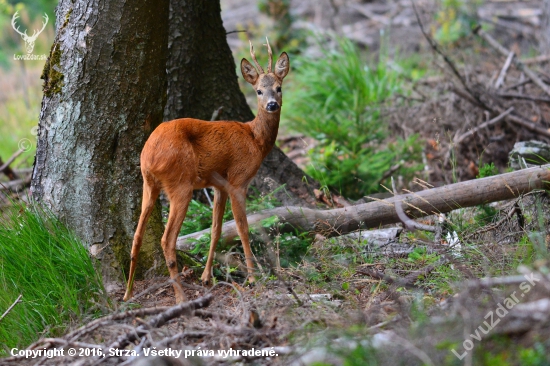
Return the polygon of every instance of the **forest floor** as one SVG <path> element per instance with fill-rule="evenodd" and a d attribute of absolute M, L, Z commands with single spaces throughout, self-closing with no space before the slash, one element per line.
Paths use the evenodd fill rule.
<path fill-rule="evenodd" d="M 189 301 L 211 297 L 179 317 L 170 318 L 169 312 L 174 300 L 173 288 L 165 276 L 135 282 L 135 298 L 130 304 L 122 303 L 123 285 L 109 287 L 112 309 L 102 309 L 107 318 L 76 324 L 63 337 L 40 340 L 30 348 L 95 348 L 106 354 L 111 348 L 132 349 L 143 355 L 144 349 L 172 349 L 195 355 L 169 361 L 176 365 L 221 365 L 237 363 L 295 365 L 375 365 L 550 365 L 550 327 L 549 198 L 545 191 L 537 191 L 513 200 L 461 209 L 446 215 L 443 238 L 436 240 L 432 233 L 404 230 L 401 224 L 384 227 L 397 229 L 382 247 L 350 236 L 327 238 L 320 233 L 294 234 L 292 239 L 309 247 L 301 261 L 281 269 L 264 247 L 265 260 L 259 257 L 258 281 L 254 287 L 243 286 L 244 279 L 234 267 L 217 262 L 217 283 L 212 287 L 198 286 L 200 268 L 184 268 L 182 276 Z M 401 97 L 404 103 L 387 107 L 386 120 L 394 134 L 405 137 L 418 132 L 425 143 L 423 180 L 435 186 L 476 178 L 485 164 L 494 163 L 497 173 L 509 169 L 509 153 L 517 141 L 550 141 L 538 128 L 548 131 L 550 124 L 550 98 L 517 67 L 504 68 L 507 59 L 472 33 L 437 51 L 424 39 L 410 2 L 309 1 L 291 2 L 296 27 L 339 32 L 377 53 L 381 31 L 391 29 L 390 44 L 403 55 L 414 54 L 425 61 L 431 71 L 426 77 L 410 82 L 411 95 Z M 476 10 L 480 18 L 490 19 L 497 40 L 529 65 L 546 84 L 550 83 L 547 64 L 534 59 L 541 1 L 487 1 Z M 245 0 L 223 1 L 223 16 L 227 32 L 242 26 L 260 28 L 272 21 Z M 127 364 L 144 361 L 126 354 L 109 357 L 78 357 L 0 360 L 0 364 Z M 307 150 L 315 141 L 288 131 L 279 138 L 279 145 L 302 168 L 308 164 Z M 497 116 L 512 107 L 520 123 L 510 120 L 477 128 L 483 122 L 487 122 L 486 110 Z M 433 1 L 417 1 L 425 28 L 434 27 Z M 236 33 L 227 36 L 231 47 L 237 55 L 246 47 Z M 265 352 L 262 356 L 218 353 L 230 350 Z M 430 216 L 420 222 L 436 226 L 438 217 Z M 156 315 L 167 322 L 159 327 L 151 322 Z M 139 328 L 139 342 L 132 338 Z M 147 358 L 151 365 L 161 361 Z M 451 70 L 456 65 L 460 78 Z"/>

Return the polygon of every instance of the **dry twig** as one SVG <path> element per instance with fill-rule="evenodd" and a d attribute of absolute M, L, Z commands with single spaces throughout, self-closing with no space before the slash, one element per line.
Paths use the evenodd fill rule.
<path fill-rule="evenodd" d="M 20 155 L 25 152 L 24 150 L 20 149 L 12 155 L 4 164 L 0 166 L 0 172 L 2 172 L 7 169 L 12 162 Z"/>
<path fill-rule="evenodd" d="M 8 309 L 4 312 L 2 316 L 0 316 L 0 321 L 14 308 L 17 303 L 19 303 L 22 297 L 22 295 L 21 293 Z"/>
<path fill-rule="evenodd" d="M 515 55 L 514 52 L 510 52 L 503 66 L 495 84 L 495 89 L 499 89 L 500 87 L 503 83 L 506 76 L 506 74 L 510 66 Z"/>
<path fill-rule="evenodd" d="M 546 54 L 548 55 L 541 55 L 534 57 L 522 60 L 523 64 L 532 64 L 545 62 L 550 61 L 550 55 Z"/>
<path fill-rule="evenodd" d="M 522 71 L 537 85 L 547 94 L 550 96 L 550 87 L 543 82 L 535 73 L 522 62 L 519 59 L 515 58 L 514 63 L 518 70 Z M 498 51 L 505 56 L 509 55 L 510 51 L 503 46 L 495 39 L 481 28 L 481 26 L 478 26 L 473 29 L 474 34 L 478 35 L 490 44 L 494 48 Z"/>
<path fill-rule="evenodd" d="M 139 326 L 134 330 L 123 335 L 117 338 L 117 340 L 109 345 L 108 348 L 116 348 L 121 349 L 127 346 L 131 342 L 136 340 L 147 333 L 149 328 L 157 328 L 163 325 L 170 320 L 183 315 L 188 314 L 197 309 L 203 308 L 208 306 L 213 298 L 213 294 L 207 294 L 207 295 L 198 299 L 180 304 L 169 308 L 151 319 L 144 324 Z"/>
<path fill-rule="evenodd" d="M 422 230 L 426 231 L 435 232 L 436 228 L 429 225 L 425 225 L 420 223 L 418 223 L 408 217 L 405 213 L 402 207 L 402 200 L 395 200 L 394 204 L 396 213 L 399 218 L 408 230 L 414 231 L 415 230 Z M 394 182 L 393 176 L 391 180 L 394 195 L 399 196 Z"/>
<path fill-rule="evenodd" d="M 454 139 L 453 144 L 457 145 L 461 143 L 467 138 L 473 135 L 479 131 L 496 123 L 502 120 L 511 113 L 514 109 L 514 107 L 511 107 L 496 117 L 488 121 L 483 123 L 475 128 L 469 131 Z"/>

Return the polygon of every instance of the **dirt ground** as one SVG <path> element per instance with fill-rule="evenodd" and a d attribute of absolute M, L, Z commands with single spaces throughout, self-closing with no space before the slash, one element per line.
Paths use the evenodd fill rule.
<path fill-rule="evenodd" d="M 186 295 L 190 301 L 212 294 L 210 305 L 168 320 L 158 328 L 150 323 L 154 316 L 166 313 L 174 302 L 173 288 L 166 277 L 136 281 L 134 293 L 140 296 L 129 305 L 122 303 L 123 284 L 109 288 L 116 314 L 126 314 L 119 319 L 109 318 L 100 324 L 92 322 L 57 339 L 43 340 L 30 347 L 39 348 L 101 347 L 105 351 L 111 346 L 141 350 L 152 347 L 186 350 L 273 350 L 279 356 L 263 357 L 234 355 L 226 358 L 217 354 L 169 361 L 174 365 L 223 365 L 228 364 L 301 365 L 321 361 L 341 365 L 341 353 L 350 353 L 358 348 L 383 350 L 386 354 L 383 364 L 459 364 L 436 348 L 445 336 L 461 346 L 463 335 L 474 329 L 487 310 L 509 292 L 509 288 L 489 291 L 490 286 L 477 279 L 489 275 L 502 275 L 510 286 L 517 285 L 508 273 L 514 256 L 521 256 L 518 243 L 526 232 L 538 230 L 544 247 L 548 245 L 548 195 L 542 191 L 517 201 L 525 217 L 544 217 L 543 227 L 537 229 L 538 221 L 532 220 L 526 229 L 513 215 L 507 216 L 514 201 L 493 207 L 498 213 L 485 231 L 471 226 L 460 233 L 468 260 L 451 256 L 447 241 L 435 249 L 431 238 L 409 233 L 398 238 L 401 245 L 426 247 L 420 260 L 412 264 L 402 259 L 408 255 L 378 255 L 372 262 L 356 264 L 333 248 L 364 251 L 344 242 L 320 238 L 313 243 L 313 260 L 301 264 L 298 268 L 282 269 L 278 278 L 264 270 L 256 287 L 242 287 L 243 278 L 238 275 L 209 288 L 198 285 L 198 275 L 194 273 L 184 278 Z M 547 130 L 550 126 L 550 101 L 537 85 L 527 81 L 526 73 L 513 66 L 506 72 L 503 84 L 496 86 L 506 59 L 473 35 L 440 49 L 451 61 L 446 61 L 428 43 L 422 34 L 410 1 L 303 0 L 290 2 L 295 27 L 346 35 L 374 54 L 380 49 L 380 36 L 389 33 L 392 52 L 398 50 L 401 57 L 419 52 L 433 71 L 430 76 L 410 83 L 410 95 L 384 108 L 385 119 L 395 135 L 406 137 L 417 132 L 426 142 L 424 150 L 425 180 L 435 186 L 476 178 L 483 163 L 494 162 L 500 173 L 508 169 L 508 154 L 516 142 L 534 140 L 550 142 L 549 137 L 510 121 L 493 123 L 482 129 L 476 128 L 513 106 L 516 116 Z M 530 59 L 536 46 L 542 1 L 486 1 L 475 10 L 480 21 L 492 24 L 494 37 L 523 60 Z M 248 27 L 256 29 L 272 27 L 274 21 L 245 0 L 222 1 L 224 26 L 228 32 Z M 510 323 L 500 334 L 526 347 L 548 336 L 548 318 L 532 321 L 523 313 L 523 323 L 533 327 L 526 329 Z M 98 364 L 137 364 L 139 358 L 123 355 L 108 358 L 71 357 L 25 361 L 20 359 L 4 360 L 5 364 L 79 365 Z M 279 145 L 301 168 L 308 164 L 307 148 L 316 142 L 303 136 L 287 134 L 280 137 Z M 442 273 L 433 273 L 429 256 L 436 253 L 449 257 L 451 269 L 459 275 L 449 275 L 449 284 L 458 279 L 465 281 L 465 287 L 450 287 L 446 292 L 432 283 Z M 527 297 L 532 305 L 547 298 L 549 290 L 548 263 L 540 259 L 533 271 L 545 279 Z M 434 14 L 438 11 L 437 1 L 415 1 L 426 29 L 432 27 Z M 530 63 L 543 81 L 550 83 L 548 64 Z M 235 52 L 246 46 L 237 33 L 230 33 L 227 40 Z M 465 222 L 480 213 L 473 209 L 455 213 Z M 390 282 L 412 274 L 414 281 L 408 283 Z M 498 349 L 500 342 L 488 340 L 490 349 Z M 496 263 L 502 272 L 490 272 L 487 268 Z M 459 78 L 450 70 L 453 64 L 458 65 Z M 141 325 L 139 337 L 133 341 L 132 335 Z M 531 314 L 544 314 L 538 307 Z M 418 311 L 428 315 L 419 320 Z M 416 309 L 414 304 L 423 304 L 424 309 Z M 157 358 L 148 364 L 162 364 Z M 392 348 L 392 343 L 401 345 L 400 349 Z M 314 47 L 303 52 L 317 52 Z M 433 225 L 433 217 L 425 221 Z M 464 360 L 472 363 L 471 355 Z"/>

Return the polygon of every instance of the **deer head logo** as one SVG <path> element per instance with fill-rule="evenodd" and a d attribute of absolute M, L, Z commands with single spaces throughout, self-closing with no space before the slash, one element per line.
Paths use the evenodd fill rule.
<path fill-rule="evenodd" d="M 26 45 L 26 50 L 28 54 L 32 53 L 35 45 L 35 42 L 38 36 L 45 28 L 47 24 L 49 19 L 46 13 L 43 15 L 44 20 L 42 28 L 38 31 L 34 29 L 32 36 L 27 36 L 27 29 L 23 32 L 19 31 L 19 26 L 16 25 L 16 20 L 19 18 L 18 11 L 16 11 L 12 18 L 11 24 L 14 30 L 19 34 L 20 34 Z"/>

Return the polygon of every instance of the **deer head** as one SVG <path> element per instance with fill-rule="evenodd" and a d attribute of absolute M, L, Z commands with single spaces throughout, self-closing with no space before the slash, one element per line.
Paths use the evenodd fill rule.
<path fill-rule="evenodd" d="M 266 37 L 269 60 L 267 74 L 263 69 L 258 62 L 255 56 L 254 49 L 250 41 L 250 52 L 256 68 L 244 57 L 241 62 L 241 71 L 245 80 L 251 84 L 256 90 L 259 108 L 264 110 L 269 113 L 279 112 L 282 105 L 282 84 L 284 77 L 288 74 L 290 65 L 288 55 L 284 51 L 280 56 L 275 65 L 275 69 L 272 71 L 272 52 L 269 43 Z"/>
<path fill-rule="evenodd" d="M 12 18 L 11 24 L 14 30 L 19 34 L 20 34 L 26 45 L 26 50 L 28 54 L 32 53 L 35 45 L 35 42 L 38 36 L 45 28 L 47 24 L 49 19 L 47 14 L 45 13 L 43 17 L 44 19 L 42 29 L 38 30 L 34 30 L 32 36 L 27 36 L 27 29 L 23 32 L 19 31 L 19 26 L 16 26 L 16 19 L 19 19 L 18 11 L 16 11 Z"/>

